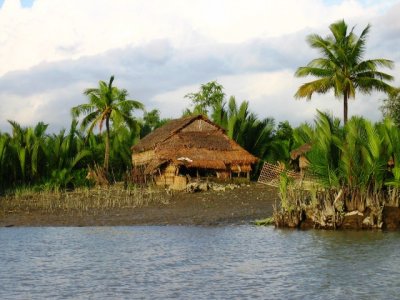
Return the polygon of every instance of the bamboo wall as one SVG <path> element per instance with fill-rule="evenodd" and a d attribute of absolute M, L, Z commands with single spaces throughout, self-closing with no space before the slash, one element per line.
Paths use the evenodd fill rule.
<path fill-rule="evenodd" d="M 177 190 L 186 190 L 187 180 L 186 176 L 182 176 L 178 175 L 180 169 L 176 166 L 171 164 L 166 167 L 163 174 L 155 177 L 155 181 L 156 185 L 161 186 L 169 187 L 170 189 Z"/>

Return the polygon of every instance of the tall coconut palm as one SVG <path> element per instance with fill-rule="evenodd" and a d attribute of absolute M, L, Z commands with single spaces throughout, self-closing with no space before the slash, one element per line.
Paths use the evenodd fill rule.
<path fill-rule="evenodd" d="M 144 107 L 142 103 L 138 101 L 125 99 L 128 97 L 128 92 L 124 89 L 120 89 L 113 86 L 114 76 L 111 76 L 108 84 L 100 80 L 98 88 L 90 88 L 85 90 L 84 93 L 89 99 L 89 103 L 82 104 L 72 108 L 71 111 L 74 118 L 78 117 L 82 114 L 86 115 L 83 119 L 81 124 L 83 128 L 87 128 L 88 133 L 92 132 L 97 124 L 101 133 L 104 123 L 106 128 L 105 143 L 104 165 L 104 169 L 107 174 L 109 167 L 110 145 L 110 121 L 117 119 L 124 121 L 129 127 L 135 127 L 137 123 L 131 112 L 136 109 L 143 109 Z"/>
<path fill-rule="evenodd" d="M 311 61 L 307 66 L 298 68 L 295 74 L 298 77 L 313 76 L 319 79 L 301 85 L 295 95 L 296 98 L 306 98 L 310 100 L 314 92 L 324 94 L 333 89 L 335 97 L 342 98 L 344 106 L 343 115 L 344 124 L 348 122 L 348 99 L 355 98 L 356 90 L 368 94 L 374 90 L 386 92 L 391 92 L 394 88 L 386 82 L 393 80 L 392 76 L 378 70 L 378 67 L 382 67 L 393 68 L 393 61 L 385 59 L 373 59 L 363 60 L 365 49 L 366 39 L 370 29 L 370 25 L 366 26 L 359 37 L 354 32 L 354 27 L 349 31 L 346 23 L 342 20 L 330 25 L 331 35 L 324 38 L 316 34 L 309 35 L 307 41 L 310 46 L 320 52 L 322 56 Z"/>

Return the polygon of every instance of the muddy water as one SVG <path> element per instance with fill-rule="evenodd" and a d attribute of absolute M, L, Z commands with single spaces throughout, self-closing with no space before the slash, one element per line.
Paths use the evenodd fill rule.
<path fill-rule="evenodd" d="M 236 226 L 216 227 L 141 226 L 135 227 L 33 228 L 0 228 L 0 299 L 147 299 L 179 298 L 184 299 L 212 299 L 251 298 L 274 299 L 396 299 L 400 294 L 400 232 L 341 232 L 276 230 L 270 227 Z"/>

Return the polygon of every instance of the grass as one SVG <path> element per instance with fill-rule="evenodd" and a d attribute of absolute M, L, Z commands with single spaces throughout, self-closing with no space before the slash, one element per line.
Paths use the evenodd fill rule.
<path fill-rule="evenodd" d="M 151 187 L 143 187 L 130 186 L 125 189 L 122 185 L 117 184 L 107 187 L 82 188 L 71 191 L 38 191 L 28 188 L 22 188 L 17 190 L 13 193 L 0 198 L 0 209 L 4 214 L 13 212 L 28 211 L 42 211 L 46 213 L 50 213 L 68 211 L 74 211 L 80 213 L 95 211 L 102 211 L 110 209 L 114 209 L 133 208 L 145 206 L 152 203 L 168 204 L 169 198 L 165 191 Z"/>
<path fill-rule="evenodd" d="M 268 217 L 264 219 L 256 220 L 255 219 L 254 224 L 258 226 L 265 226 L 274 225 L 275 223 L 274 217 Z"/>

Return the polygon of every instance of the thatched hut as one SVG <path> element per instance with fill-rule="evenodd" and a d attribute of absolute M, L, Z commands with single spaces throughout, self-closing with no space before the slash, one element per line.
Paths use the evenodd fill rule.
<path fill-rule="evenodd" d="M 215 124 L 203 115 L 196 115 L 173 120 L 141 139 L 138 144 L 132 147 L 132 160 L 134 172 L 146 178 L 152 177 L 156 184 L 168 186 L 174 189 L 184 189 L 189 178 L 203 176 L 214 176 L 218 178 L 225 179 L 235 176 L 249 176 L 252 166 L 258 159 L 245 150 L 226 135 L 224 129 Z"/>
<path fill-rule="evenodd" d="M 308 152 L 312 149 L 312 145 L 311 143 L 308 143 L 304 144 L 298 148 L 295 149 L 290 152 L 290 156 L 293 161 L 294 161 L 298 159 L 298 164 L 300 171 L 300 172 L 303 177 L 304 172 L 307 168 L 309 164 L 309 162 L 305 155 Z"/>

